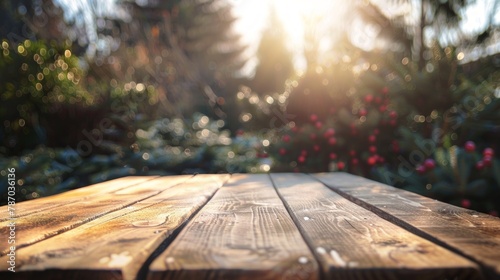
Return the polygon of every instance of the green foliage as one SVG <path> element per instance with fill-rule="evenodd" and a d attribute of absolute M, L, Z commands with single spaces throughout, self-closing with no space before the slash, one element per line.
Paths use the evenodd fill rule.
<path fill-rule="evenodd" d="M 43 143 L 47 137 L 43 127 L 47 120 L 45 116 L 65 105 L 78 103 L 87 106 L 92 105 L 94 97 L 82 88 L 80 83 L 85 73 L 81 69 L 78 64 L 78 58 L 72 55 L 69 46 L 59 46 L 38 41 L 31 41 L 27 40 L 16 46 L 10 46 L 6 40 L 2 40 L 2 58 L 0 62 L 0 75 L 5 82 L 0 84 L 2 106 L 0 110 L 0 119 L 4 120 L 0 129 L 0 133 L 6 136 L 1 144 L 2 153 L 15 153 L 26 148 L 33 148 L 36 144 Z"/>
<path fill-rule="evenodd" d="M 435 167 L 426 168 L 424 163 L 418 163 L 409 158 L 402 157 L 398 166 L 382 167 L 373 170 L 373 175 L 375 179 L 388 184 L 395 185 L 401 188 L 463 207 L 497 215 L 500 210 L 500 176 L 500 161 L 496 158 L 486 156 L 480 151 L 468 151 L 463 147 L 453 146 L 449 148 L 437 148 L 430 156 L 433 160 L 426 159 L 435 163 Z M 413 150 L 414 154 L 420 153 Z"/>
<path fill-rule="evenodd" d="M 248 137 L 242 136 L 233 139 L 229 138 L 229 132 L 219 129 L 224 125 L 222 121 L 213 121 L 204 115 L 198 114 L 193 116 L 193 120 L 171 119 L 161 119 L 149 122 L 147 128 L 135 130 L 136 140 L 128 147 L 116 145 L 117 150 L 111 155 L 95 154 L 84 157 L 77 150 L 70 148 L 50 148 L 40 147 L 34 150 L 28 150 L 18 157 L 0 158 L 0 166 L 15 168 L 20 201 L 54 194 L 84 186 L 116 178 L 133 175 L 168 175 L 201 173 L 258 172 L 263 163 L 257 156 L 256 147 L 260 140 L 252 136 Z M 7 180 L 0 182 L 0 204 L 6 204 L 7 198 Z M 104 141 L 99 141 L 97 148 L 104 150 L 103 146 L 109 145 Z"/>
<path fill-rule="evenodd" d="M 398 141 L 401 151 L 397 161 L 388 166 L 381 166 L 373 170 L 374 179 L 461 206 L 497 215 L 500 208 L 500 182 L 496 174 L 500 171 L 497 157 L 493 154 L 488 157 L 480 152 L 489 147 L 495 152 L 499 147 L 500 131 L 495 124 L 500 123 L 500 116 L 497 112 L 500 105 L 500 101 L 495 94 L 498 83 L 498 72 L 491 68 L 486 72 L 483 68 L 477 73 L 463 71 L 464 67 L 457 65 L 455 51 L 450 48 L 440 49 L 436 47 L 426 69 L 418 72 L 412 63 L 393 72 L 392 86 L 401 85 L 396 98 L 398 112 L 405 120 L 405 125 L 398 129 Z"/>

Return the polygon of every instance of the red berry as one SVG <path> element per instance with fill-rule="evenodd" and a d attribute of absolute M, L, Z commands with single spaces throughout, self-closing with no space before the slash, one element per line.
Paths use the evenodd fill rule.
<path fill-rule="evenodd" d="M 478 161 L 476 164 L 476 169 L 481 170 L 483 170 L 485 166 L 484 162 L 482 161 Z"/>
<path fill-rule="evenodd" d="M 350 150 L 349 153 L 351 157 L 354 157 L 356 155 L 356 151 L 354 150 Z"/>
<path fill-rule="evenodd" d="M 312 140 L 316 140 L 317 136 L 315 133 L 311 133 L 313 134 L 310 134 L 310 139 Z"/>
<path fill-rule="evenodd" d="M 371 166 L 375 165 L 377 162 L 377 158 L 376 156 L 372 156 L 367 159 L 367 163 Z"/>
<path fill-rule="evenodd" d="M 398 117 L 396 116 L 398 115 L 396 111 L 391 111 L 389 114 L 390 117 L 394 119 Z"/>
<path fill-rule="evenodd" d="M 310 117 L 310 119 L 312 122 L 316 122 L 318 120 L 318 116 L 315 114 L 311 114 Z"/>
<path fill-rule="evenodd" d="M 297 133 L 299 130 L 300 129 L 296 126 L 295 126 L 291 128 L 291 131 L 295 133 Z"/>
<path fill-rule="evenodd" d="M 359 164 L 359 160 L 357 158 L 353 158 L 351 161 L 353 165 L 355 165 Z"/>
<path fill-rule="evenodd" d="M 426 170 L 425 166 L 421 165 L 420 165 L 416 167 L 416 171 L 420 174 L 422 175 L 426 173 L 427 170 Z"/>
<path fill-rule="evenodd" d="M 373 146 L 373 145 L 369 147 L 369 149 L 370 153 L 374 154 L 378 151 L 377 150 L 376 146 Z"/>
<path fill-rule="evenodd" d="M 318 152 L 320 150 L 320 146 L 318 145 L 314 145 L 313 148 L 314 151 Z"/>
<path fill-rule="evenodd" d="M 345 167 L 345 163 L 341 161 L 337 163 L 337 167 L 339 170 L 343 170 Z"/>
<path fill-rule="evenodd" d="M 331 160 L 335 160 L 337 157 L 338 156 L 334 153 L 330 153 L 329 156 L 329 157 Z"/>
<path fill-rule="evenodd" d="M 397 124 L 395 119 L 393 119 L 389 121 L 389 125 L 393 126 L 393 127 L 397 125 L 395 124 Z"/>
<path fill-rule="evenodd" d="M 336 145 L 337 141 L 335 137 L 331 137 L 330 139 L 329 137 L 328 143 L 333 146 L 334 145 Z"/>
<path fill-rule="evenodd" d="M 487 155 L 488 156 L 484 156 L 482 161 L 484 162 L 484 165 L 488 167 L 492 165 L 492 159 L 493 159 L 492 157 Z"/>
<path fill-rule="evenodd" d="M 436 163 L 435 162 L 433 159 L 427 159 L 424 161 L 424 165 L 427 170 L 431 170 L 435 168 L 436 167 Z"/>
<path fill-rule="evenodd" d="M 380 131 L 378 130 L 380 129 L 374 129 L 373 133 L 374 135 L 378 135 Z"/>
<path fill-rule="evenodd" d="M 326 130 L 324 134 L 325 138 L 328 138 L 334 135 L 335 135 L 335 130 L 332 128 L 330 128 Z"/>
<path fill-rule="evenodd" d="M 362 116 L 366 116 L 367 114 L 367 110 L 363 108 L 359 110 L 359 115 Z"/>
<path fill-rule="evenodd" d="M 322 125 L 323 126 L 322 122 L 319 121 L 315 123 L 315 125 L 317 129 L 321 129 Z"/>
<path fill-rule="evenodd" d="M 376 136 L 374 135 L 370 135 L 368 138 L 369 142 L 373 143 L 374 142 L 376 141 Z"/>
<path fill-rule="evenodd" d="M 384 162 L 385 164 L 385 158 L 380 156 L 378 156 L 378 159 L 377 157 L 379 163 L 383 164 Z"/>
<path fill-rule="evenodd" d="M 383 105 L 379 106 L 379 112 L 383 113 L 384 112 L 387 110 L 387 106 Z"/>
<path fill-rule="evenodd" d="M 287 151 L 285 148 L 280 148 L 279 150 L 279 154 L 283 156 L 284 155 L 288 152 Z"/>
<path fill-rule="evenodd" d="M 369 94 L 364 97 L 365 102 L 370 103 L 373 101 L 373 95 Z"/>
<path fill-rule="evenodd" d="M 393 145 L 392 149 L 394 153 L 399 153 L 400 151 L 399 145 Z"/>
<path fill-rule="evenodd" d="M 302 150 L 301 153 L 302 156 L 306 156 L 307 155 L 307 151 L 306 150 Z"/>
<path fill-rule="evenodd" d="M 486 148 L 485 150 L 484 148 L 483 155 L 484 157 L 488 156 L 493 157 L 494 153 L 494 150 L 491 148 Z"/>
<path fill-rule="evenodd" d="M 389 91 L 388 87 L 383 87 L 381 91 L 385 96 L 386 93 L 387 95 Z"/>
<path fill-rule="evenodd" d="M 475 151 L 475 143 L 472 141 L 467 141 L 464 146 L 466 152 L 471 153 Z"/>
<path fill-rule="evenodd" d="M 282 138 L 283 141 L 285 142 L 289 142 L 290 140 L 290 136 L 288 135 L 284 135 Z"/>
<path fill-rule="evenodd" d="M 303 157 L 302 155 L 298 157 L 298 162 L 300 163 L 304 163 L 306 159 L 304 155 Z"/>
<path fill-rule="evenodd" d="M 462 199 L 461 204 L 462 207 L 465 208 L 470 208 L 471 204 L 470 200 L 466 199 Z"/>
<path fill-rule="evenodd" d="M 244 134 L 244 130 L 240 129 L 239 128 L 236 132 L 237 137 L 238 136 L 242 136 Z"/>

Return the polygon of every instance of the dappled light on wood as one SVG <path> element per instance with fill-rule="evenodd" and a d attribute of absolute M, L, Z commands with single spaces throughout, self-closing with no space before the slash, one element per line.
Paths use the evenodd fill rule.
<path fill-rule="evenodd" d="M 50 279 L 56 278 L 105 279 L 113 278 L 124 279 L 246 279 L 250 278 L 267 279 L 329 279 L 333 278 L 436 279 L 447 277 L 456 277 L 468 279 L 496 279 L 500 274 L 500 267 L 498 263 L 500 238 L 498 231 L 500 219 L 467 209 L 457 207 L 357 176 L 341 172 L 332 173 L 209 174 L 151 177 L 126 177 L 70 191 L 61 195 L 20 203 L 19 209 L 38 206 L 38 211 L 26 212 L 16 220 L 16 225 L 23 234 L 17 235 L 16 277 Z M 0 243 L 0 278 L 8 274 L 10 247 Z M 8 206 L 3 206 L 0 213 L 6 213 Z M 49 202 L 57 207 L 45 208 Z M 3 235 L 8 227 L 0 227 Z"/>

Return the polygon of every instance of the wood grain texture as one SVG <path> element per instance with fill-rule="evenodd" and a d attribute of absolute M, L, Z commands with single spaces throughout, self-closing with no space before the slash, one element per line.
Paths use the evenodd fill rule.
<path fill-rule="evenodd" d="M 93 197 L 109 193 L 157 178 L 159 176 L 129 176 L 95 184 L 81 188 L 50 196 L 24 202 L 17 204 L 15 213 L 17 218 L 38 212 L 47 212 L 62 205 L 68 205 L 79 201 L 91 199 Z M 5 206 L 0 207 L 0 223 L 7 220 L 10 218 L 6 209 L 4 212 Z"/>
<path fill-rule="evenodd" d="M 57 207 L 46 211 L 33 213 L 16 219 L 16 230 L 18 233 L 16 239 L 16 247 L 21 248 L 51 237 L 86 223 L 111 212 L 116 211 L 150 197 L 155 195 L 167 188 L 187 180 L 189 176 L 184 176 L 163 177 L 154 180 L 146 181 L 141 184 L 132 186 L 128 188 L 121 188 L 113 192 L 87 197 L 89 198 L 66 205 L 62 200 Z M 9 230 L 8 225 L 10 221 L 0 222 L 0 236 L 8 236 Z M 10 245 L 5 242 L 0 242 L 0 256 L 5 255 L 9 250 Z M 17 208 L 23 208 L 24 204 L 32 203 L 29 201 L 17 204 Z"/>
<path fill-rule="evenodd" d="M 129 206 L 95 219 L 81 226 L 57 235 L 51 238 L 18 250 L 16 262 L 16 279 L 136 279 L 141 268 L 147 267 L 148 258 L 181 226 L 211 197 L 230 175 L 198 175 L 185 181 L 186 176 L 175 176 L 163 177 L 147 184 L 143 184 L 143 191 L 150 189 L 158 192 L 154 195 Z M 12 273 L 6 271 L 6 255 L 0 259 L 0 279 Z M 131 188 L 124 191 L 131 194 L 138 192 Z M 185 183 L 176 184 L 180 181 Z"/>
<path fill-rule="evenodd" d="M 459 253 L 476 262 L 482 267 L 487 279 L 500 279 L 500 219 L 468 209 L 457 207 L 370 180 L 345 173 L 328 173 L 323 174 L 314 174 L 314 176 L 340 194 L 369 210 L 417 234 Z"/>
<path fill-rule="evenodd" d="M 379 217 L 373 213 L 347 200 L 316 180 L 305 174 L 270 174 L 278 192 L 304 236 L 310 247 L 314 248 L 316 257 L 320 263 L 326 278 L 333 279 L 480 279 L 480 273 L 477 265 L 470 261 L 411 233 Z"/>
<path fill-rule="evenodd" d="M 151 264 L 148 279 L 286 279 L 315 279 L 319 277 L 317 264 L 295 225 L 273 187 L 269 177 L 263 174 L 257 175 L 233 175 L 229 183 L 223 186 L 209 202 L 200 211 L 181 232 L 170 246 Z"/>

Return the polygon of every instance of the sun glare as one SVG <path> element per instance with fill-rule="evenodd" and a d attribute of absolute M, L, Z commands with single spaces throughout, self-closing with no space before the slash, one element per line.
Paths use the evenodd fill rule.
<path fill-rule="evenodd" d="M 304 32 L 309 29 L 313 28 L 320 38 L 320 48 L 327 49 L 331 44 L 332 36 L 320 36 L 324 33 L 332 34 L 331 30 L 336 27 L 341 28 L 349 4 L 345 1 L 297 0 L 254 0 L 252 1 L 232 0 L 235 7 L 235 15 L 241 19 L 236 26 L 236 30 L 242 34 L 244 42 L 252 48 L 248 51 L 253 53 L 260 39 L 261 32 L 265 28 L 271 8 L 274 8 L 279 19 L 282 23 L 287 37 L 290 50 L 295 54 L 295 65 L 298 70 L 305 67 L 305 62 L 302 56 L 304 45 Z"/>

